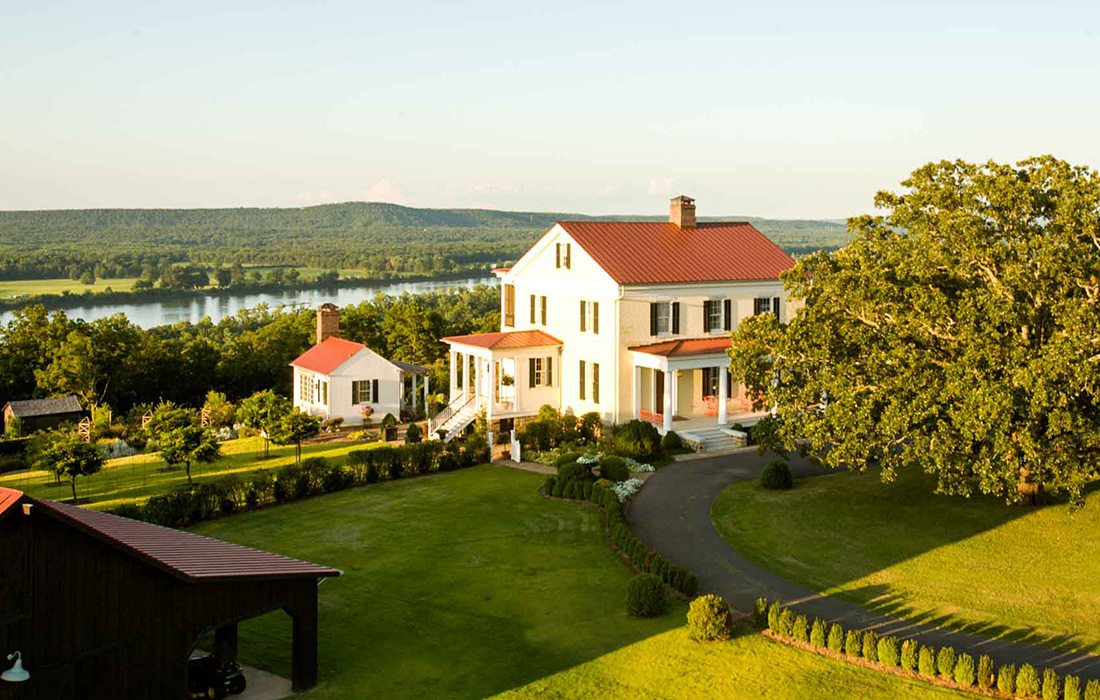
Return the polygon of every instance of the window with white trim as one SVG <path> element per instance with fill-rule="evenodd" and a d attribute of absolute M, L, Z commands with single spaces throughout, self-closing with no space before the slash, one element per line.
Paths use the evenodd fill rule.
<path fill-rule="evenodd" d="M 360 380 L 352 382 L 352 405 L 372 403 L 376 402 L 374 391 L 375 382 L 371 380 Z"/>
<path fill-rule="evenodd" d="M 650 302 L 650 336 L 669 335 L 678 335 L 680 331 L 680 302 L 674 301 Z"/>
<path fill-rule="evenodd" d="M 528 358 L 528 384 L 529 388 L 543 387 L 549 387 L 553 385 L 553 362 L 551 357 Z"/>

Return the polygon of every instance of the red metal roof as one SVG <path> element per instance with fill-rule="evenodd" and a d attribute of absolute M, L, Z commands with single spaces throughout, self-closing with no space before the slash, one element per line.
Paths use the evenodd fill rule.
<path fill-rule="evenodd" d="M 753 226 L 745 222 L 700 222 L 696 228 L 681 228 L 669 222 L 633 222 L 565 221 L 559 223 L 580 246 L 619 284 L 659 284 L 730 281 L 776 280 L 781 272 L 794 266 L 794 260 Z"/>
<path fill-rule="evenodd" d="M 37 500 L 37 506 L 48 513 L 170 573 L 190 582 L 203 582 L 261 578 L 314 578 L 340 576 L 339 570 L 195 534 L 56 502 Z"/>
<path fill-rule="evenodd" d="M 312 347 L 293 361 L 291 365 L 326 375 L 331 373 L 357 353 L 364 349 L 365 345 L 332 336 Z"/>
<path fill-rule="evenodd" d="M 677 357 L 719 353 L 727 351 L 731 345 L 730 336 L 721 336 L 719 337 L 712 337 L 677 340 L 671 340 L 649 344 L 630 347 L 629 350 L 654 355 L 670 357 Z"/>
<path fill-rule="evenodd" d="M 18 502 L 22 498 L 23 494 L 21 491 L 4 487 L 0 487 L 0 515 L 1 515 Z"/>
<path fill-rule="evenodd" d="M 526 330 L 520 331 L 500 332 L 448 337 L 441 339 L 445 342 L 461 344 L 491 349 L 510 349 L 534 347 L 561 346 L 562 341 L 540 330 Z"/>

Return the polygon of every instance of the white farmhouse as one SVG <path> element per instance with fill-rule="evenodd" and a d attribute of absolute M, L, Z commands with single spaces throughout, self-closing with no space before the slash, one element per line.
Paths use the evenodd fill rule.
<path fill-rule="evenodd" d="M 348 424 L 378 422 L 388 413 L 399 419 L 403 412 L 414 410 L 416 403 L 418 378 L 422 378 L 423 398 L 426 407 L 429 388 L 427 369 L 408 363 L 386 359 L 362 344 L 339 338 L 339 312 L 334 304 L 323 304 L 317 309 L 317 343 L 293 361 L 293 404 L 299 409 L 325 419 L 341 418 Z"/>
<path fill-rule="evenodd" d="M 779 274 L 795 264 L 791 257 L 747 222 L 696 222 L 694 200 L 681 195 L 672 200 L 668 222 L 563 221 L 556 224 L 510 269 L 500 270 L 502 325 L 500 332 L 442 339 L 450 345 L 450 404 L 431 424 L 449 440 L 484 410 L 492 431 L 510 430 L 515 419 L 534 415 L 544 403 L 569 413 L 599 412 L 607 423 L 620 423 L 636 418 L 654 422 L 662 433 L 673 430 L 700 443 L 725 439 L 721 426 L 758 419 L 744 390 L 728 373 L 729 334 L 747 315 L 773 312 L 783 322 L 789 313 Z"/>

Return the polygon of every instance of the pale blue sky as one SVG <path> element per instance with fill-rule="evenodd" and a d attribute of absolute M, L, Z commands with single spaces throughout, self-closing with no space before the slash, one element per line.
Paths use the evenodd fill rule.
<path fill-rule="evenodd" d="M 701 213 L 837 218 L 868 210 L 875 190 L 894 187 L 913 167 L 938 158 L 1013 160 L 1044 152 L 1094 167 L 1100 164 L 1100 10 L 1098 2 L 846 3 L 349 2 L 345 3 L 199 2 L 0 2 L 0 208 L 284 206 L 367 199 L 437 207 L 482 207 L 606 213 L 662 213 L 674 193 L 696 195 Z"/>

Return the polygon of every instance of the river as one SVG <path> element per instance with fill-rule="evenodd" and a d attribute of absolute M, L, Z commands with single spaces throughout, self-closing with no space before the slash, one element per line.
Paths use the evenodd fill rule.
<path fill-rule="evenodd" d="M 215 323 L 242 310 L 265 304 L 269 306 L 303 306 L 314 307 L 325 302 L 332 302 L 339 306 L 354 305 L 380 294 L 399 295 L 404 293 L 415 294 L 431 291 L 473 287 L 479 284 L 494 284 L 496 279 L 491 276 L 479 276 L 467 278 L 453 279 L 365 283 L 361 286 L 332 289 L 312 289 L 259 293 L 211 293 L 196 297 L 157 301 L 79 306 L 63 309 L 68 317 L 90 321 L 121 313 L 125 314 L 135 325 L 146 328 L 186 321 L 196 323 L 209 316 Z M 13 318 L 12 311 L 0 312 L 0 324 L 5 324 Z"/>

